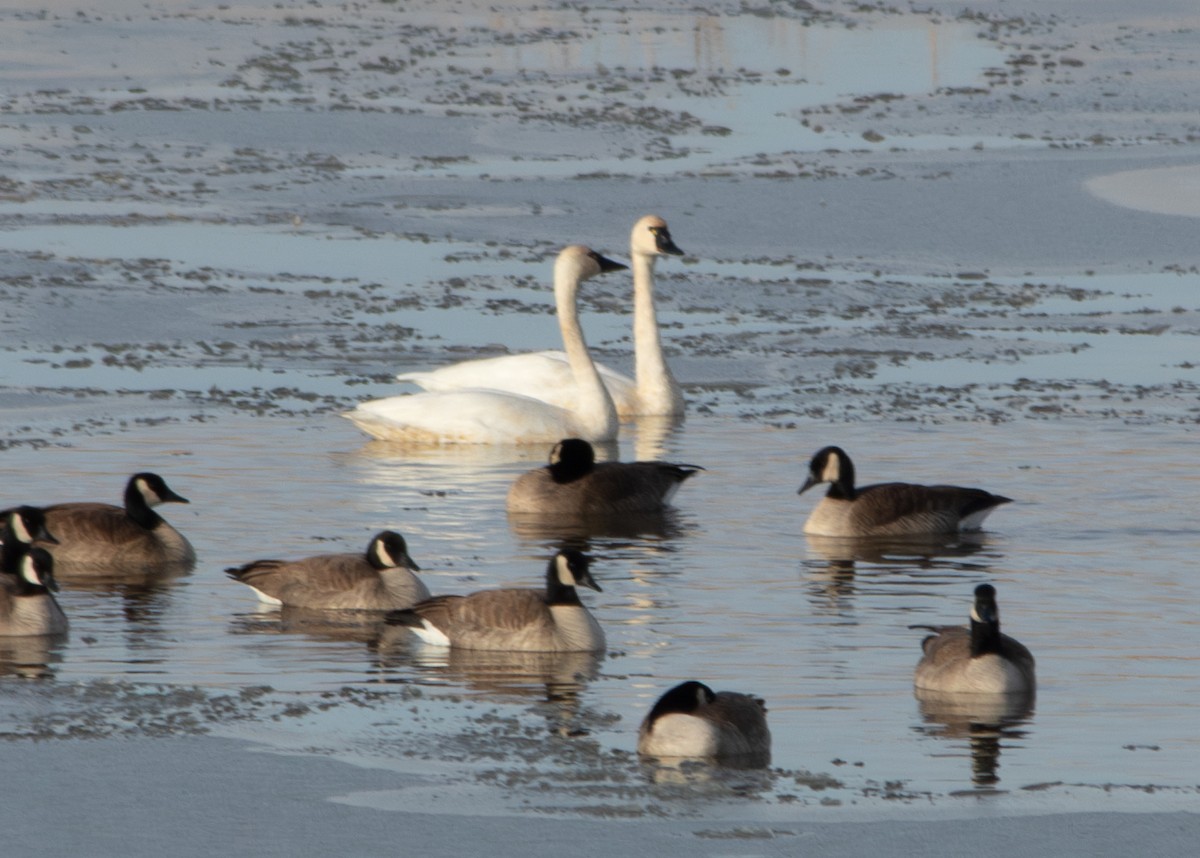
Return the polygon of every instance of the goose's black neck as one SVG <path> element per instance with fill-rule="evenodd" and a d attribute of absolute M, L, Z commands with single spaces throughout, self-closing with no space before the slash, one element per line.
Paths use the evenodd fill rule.
<path fill-rule="evenodd" d="M 560 579 L 558 567 L 558 556 L 550 560 L 547 571 L 546 580 L 546 602 L 550 605 L 582 605 L 576 586 L 563 583 Z"/>
<path fill-rule="evenodd" d="M 165 521 L 150 505 L 140 489 L 139 479 L 135 477 L 129 481 L 125 490 L 124 501 L 125 510 L 128 516 L 139 525 L 149 531 Z"/>
<path fill-rule="evenodd" d="M 989 654 L 1000 654 L 1002 643 L 998 608 L 995 598 L 995 589 L 989 585 L 985 584 L 977 587 L 975 593 L 976 597 L 971 616 L 970 628 L 971 636 L 971 653 L 973 657 Z"/>

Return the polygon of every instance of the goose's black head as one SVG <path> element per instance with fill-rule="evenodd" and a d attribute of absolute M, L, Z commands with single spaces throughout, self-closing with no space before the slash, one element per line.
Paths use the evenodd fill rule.
<path fill-rule="evenodd" d="M 0 526 L 0 543 L 19 543 L 27 545 L 37 541 L 57 544 L 58 540 L 47 530 L 45 513 L 41 508 L 23 505 L 6 511 Z"/>
<path fill-rule="evenodd" d="M 667 714 L 691 714 L 700 708 L 713 702 L 716 698 L 715 693 L 706 685 L 698 681 L 691 680 L 680 684 L 665 692 L 659 699 L 651 710 L 648 717 L 651 722 Z"/>
<path fill-rule="evenodd" d="M 581 586 L 590 588 L 598 592 L 603 592 L 590 573 L 590 558 L 576 550 L 561 550 L 550 560 L 547 570 L 547 601 L 551 604 L 575 604 L 579 602 L 576 588 Z"/>
<path fill-rule="evenodd" d="M 369 545 L 366 553 L 368 561 L 375 569 L 385 569 L 401 567 L 414 572 L 420 571 L 420 567 L 414 562 L 408 553 L 405 539 L 399 533 L 389 530 L 385 530 L 376 535 Z"/>
<path fill-rule="evenodd" d="M 555 483 L 562 484 L 570 483 L 592 472 L 595 464 L 595 452 L 591 444 L 585 440 L 574 438 L 561 440 L 551 451 L 548 468 L 551 477 Z"/>
<path fill-rule="evenodd" d="M 808 474 L 805 482 L 797 492 L 801 494 L 816 485 L 823 483 L 831 483 L 827 496 L 836 498 L 853 499 L 855 495 L 855 476 L 854 467 L 849 457 L 844 450 L 836 446 L 827 446 L 818 451 L 810 460 Z"/>
<path fill-rule="evenodd" d="M 53 559 L 49 552 L 42 548 L 35 546 L 28 549 L 20 559 L 19 576 L 26 593 L 39 592 L 43 590 L 55 591 L 59 589 L 53 574 Z"/>

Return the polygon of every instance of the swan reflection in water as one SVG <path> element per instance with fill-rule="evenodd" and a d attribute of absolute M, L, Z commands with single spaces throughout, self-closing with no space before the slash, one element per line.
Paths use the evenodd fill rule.
<path fill-rule="evenodd" d="M 968 739 L 971 761 L 971 783 L 979 790 L 994 789 L 1000 780 L 998 772 L 1002 747 L 1012 747 L 1027 736 L 1026 726 L 1033 716 L 1036 693 L 984 694 L 954 694 L 917 688 L 913 690 L 925 723 L 917 729 L 931 736 L 949 740 Z"/>

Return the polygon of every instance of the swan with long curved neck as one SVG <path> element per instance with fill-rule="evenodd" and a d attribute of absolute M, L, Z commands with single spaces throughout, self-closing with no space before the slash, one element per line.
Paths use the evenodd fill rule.
<path fill-rule="evenodd" d="M 575 408 L 567 409 L 533 398 L 501 390 L 484 388 L 425 392 L 365 402 L 343 415 L 376 439 L 427 444 L 497 444 L 554 443 L 571 434 L 595 442 L 613 441 L 620 426 L 614 405 L 589 354 L 578 316 L 577 295 L 581 282 L 602 273 L 627 267 L 580 245 L 571 245 L 559 252 L 554 269 L 554 287 L 559 324 L 570 369 L 578 394 Z"/>
<path fill-rule="evenodd" d="M 631 233 L 631 255 L 634 284 L 634 344 L 636 381 L 601 364 L 596 366 L 621 418 L 643 415 L 677 416 L 684 413 L 683 394 L 665 361 L 654 300 L 654 267 L 659 256 L 684 253 L 674 244 L 666 223 L 660 216 L 648 215 L 638 220 Z M 429 371 L 399 374 L 397 380 L 411 382 L 428 391 L 441 391 L 483 387 L 528 396 L 570 410 L 577 408 L 579 392 L 565 353 L 561 351 L 544 351 L 464 361 Z"/>

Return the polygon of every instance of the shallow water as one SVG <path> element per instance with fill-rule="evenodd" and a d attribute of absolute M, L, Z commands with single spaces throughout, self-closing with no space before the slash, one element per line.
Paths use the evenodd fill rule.
<path fill-rule="evenodd" d="M 1148 139 L 1187 140 L 1192 119 L 1165 115 L 1134 152 L 1074 151 L 1096 117 L 1074 113 L 1048 133 L 1013 133 L 1004 110 L 1021 103 L 1067 114 L 1100 101 L 1109 54 L 1060 65 L 1083 45 L 1136 38 L 1053 23 L 846 9 L 833 16 L 543 10 L 515 42 L 489 8 L 413 21 L 394 8 L 356 9 L 243 4 L 214 17 L 179 4 L 134 4 L 111 22 L 98 9 L 57 20 L 9 9 L 29 37 L 0 128 L 7 157 L 1 204 L 0 501 L 117 500 L 128 473 L 155 469 L 193 503 L 163 511 L 198 547 L 194 573 L 151 585 L 63 583 L 71 636 L 42 646 L 0 643 L 0 665 L 41 682 L 1 679 L 0 730 L 11 737 L 176 736 L 211 731 L 276 751 L 321 755 L 425 778 L 409 789 L 337 795 L 345 805 L 458 814 L 787 818 L 862 809 L 872 818 L 927 807 L 977 813 L 1194 808 L 1200 748 L 1193 708 L 1200 685 L 1191 579 L 1200 532 L 1196 519 L 1198 253 L 1190 224 L 1105 208 L 1075 180 L 1187 156 L 1188 146 L 1157 150 Z M 508 481 L 546 458 L 545 449 L 403 449 L 367 440 L 336 414 L 361 399 L 401 393 L 391 375 L 468 356 L 555 346 L 546 282 L 554 247 L 583 239 L 620 258 L 629 223 L 644 209 L 661 210 L 688 256 L 658 266 L 660 320 L 690 407 L 683 426 L 627 426 L 615 455 L 702 464 L 667 516 L 584 536 L 504 514 Z M 603 592 L 582 595 L 609 634 L 606 658 L 499 659 L 421 650 L 372 624 L 268 611 L 221 570 L 260 557 L 361 550 L 381 528 L 401 530 L 435 593 L 538 582 L 562 538 L 584 539 Z M 975 484 L 1012 497 L 981 536 L 935 547 L 845 545 L 800 534 L 815 493 L 796 497 L 808 456 L 830 442 L 848 449 L 864 483 L 894 479 Z M 996 583 L 1005 627 L 1038 656 L 1039 694 L 1031 711 L 954 713 L 923 707 L 910 688 L 924 624 L 965 622 L 974 585 Z M 647 771 L 631 755 L 638 721 L 662 689 L 688 677 L 766 697 L 775 741 L 771 772 Z M 627 278 L 590 280 L 582 300 L 589 343 L 617 368 L 630 368 Z M 142 30 L 205 49 L 189 65 L 164 52 L 137 59 L 119 47 Z M 939 243 L 964 228 L 999 270 Z M 575 111 L 590 103 L 656 108 L 602 120 Z M 578 55 L 556 53 L 555 27 L 585 32 Z M 1021 219 L 1007 223 L 987 204 L 1010 198 Z M 1007 61 L 1036 43 L 1041 66 Z M 1097 255 L 1071 240 L 1096 233 Z M 1011 238 L 1026 223 L 1041 245 Z"/>

